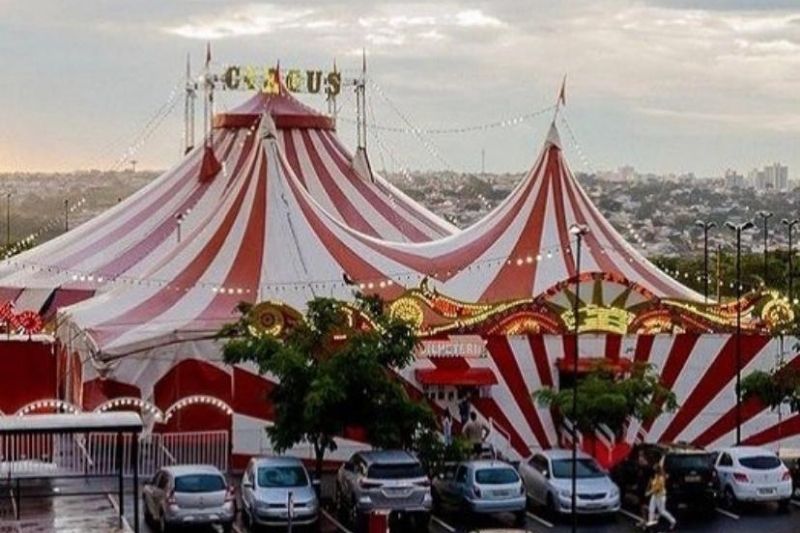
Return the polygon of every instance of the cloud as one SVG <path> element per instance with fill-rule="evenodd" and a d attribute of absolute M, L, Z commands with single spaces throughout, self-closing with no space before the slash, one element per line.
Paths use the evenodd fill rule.
<path fill-rule="evenodd" d="M 163 28 L 165 32 L 187 38 L 204 40 L 248 36 L 255 36 L 271 33 L 279 29 L 296 28 L 306 19 L 315 12 L 311 9 L 289 9 L 270 4 L 262 4 L 237 7 L 223 13 L 198 17 L 185 23 Z M 335 26 L 335 21 L 327 20 L 310 20 L 305 22 L 305 27 L 311 29 Z"/>
<path fill-rule="evenodd" d="M 497 18 L 485 14 L 480 10 L 474 9 L 458 12 L 455 16 L 455 21 L 459 26 L 470 27 L 490 27 L 497 28 L 507 25 Z"/>

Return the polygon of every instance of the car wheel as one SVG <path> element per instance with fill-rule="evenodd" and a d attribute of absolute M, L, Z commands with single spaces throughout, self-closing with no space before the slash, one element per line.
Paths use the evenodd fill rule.
<path fill-rule="evenodd" d="M 737 499 L 731 487 L 727 486 L 723 493 L 723 500 L 724 504 L 727 509 L 731 510 L 735 508 L 737 504 Z"/>

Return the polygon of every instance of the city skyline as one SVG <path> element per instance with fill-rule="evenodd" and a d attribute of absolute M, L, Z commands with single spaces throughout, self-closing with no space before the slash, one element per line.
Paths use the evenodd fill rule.
<path fill-rule="evenodd" d="M 576 154 L 576 170 L 595 171 L 629 165 L 659 174 L 693 172 L 700 176 L 722 176 L 727 168 L 750 169 L 776 161 L 800 169 L 800 156 L 794 148 L 800 135 L 800 121 L 794 111 L 800 102 L 800 76 L 796 75 L 800 42 L 800 12 L 790 1 L 649 1 L 611 0 L 603 2 L 571 2 L 568 6 L 537 2 L 521 7 L 510 2 L 442 4 L 415 3 L 414 17 L 401 4 L 388 2 L 272 3 L 195 1 L 128 3 L 125 12 L 102 1 L 89 1 L 67 7 L 49 0 L 33 6 L 17 1 L 0 2 L 0 48 L 8 53 L 1 97 L 8 119 L 0 134 L 0 171 L 39 171 L 108 168 L 123 156 L 152 116 L 180 84 L 187 52 L 191 52 L 197 73 L 207 40 L 212 42 L 214 61 L 271 64 L 279 59 L 291 66 L 329 69 L 334 58 L 346 72 L 358 70 L 362 48 L 367 49 L 369 73 L 389 100 L 373 95 L 376 123 L 393 126 L 404 123 L 390 108 L 394 103 L 417 128 L 484 124 L 545 109 L 554 103 L 563 75 L 567 74 L 567 117 L 571 132 L 564 132 L 566 149 Z M 378 132 L 392 153 L 387 153 L 370 137 L 370 149 L 376 159 L 383 157 L 388 167 L 474 171 L 481 167 L 481 149 L 486 150 L 486 169 L 493 172 L 518 171 L 530 165 L 551 117 L 546 113 L 518 125 L 462 135 L 434 135 L 422 143 L 413 135 Z M 167 168 L 179 159 L 182 123 L 179 105 L 134 155 L 141 168 Z M 347 143 L 356 140 L 347 118 L 353 116 L 352 96 L 343 95 L 342 136 Z M 241 93 L 220 96 L 217 104 L 224 109 L 247 96 Z M 304 98 L 317 109 L 326 109 L 323 98 Z"/>

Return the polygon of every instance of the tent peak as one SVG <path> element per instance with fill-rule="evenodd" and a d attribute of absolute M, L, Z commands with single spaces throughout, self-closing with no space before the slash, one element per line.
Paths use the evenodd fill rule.
<path fill-rule="evenodd" d="M 549 129 L 546 139 L 546 144 L 552 145 L 560 149 L 562 148 L 560 136 L 554 120 Z"/>

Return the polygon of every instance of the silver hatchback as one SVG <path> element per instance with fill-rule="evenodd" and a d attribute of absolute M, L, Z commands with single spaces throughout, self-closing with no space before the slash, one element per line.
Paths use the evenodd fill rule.
<path fill-rule="evenodd" d="M 228 485 L 226 478 L 216 467 L 205 465 L 178 465 L 161 468 L 151 480 L 144 485 L 142 493 L 145 520 L 151 524 L 156 524 L 163 533 L 180 526 L 197 526 L 220 525 L 226 533 L 231 531 L 235 516 L 235 496 L 233 487 Z"/>
<path fill-rule="evenodd" d="M 243 517 L 248 526 L 274 526 L 287 527 L 290 523 L 294 526 L 308 526 L 318 523 L 319 503 L 316 491 L 305 467 L 299 459 L 292 457 L 251 458 L 243 476 L 241 486 L 241 493 Z"/>

